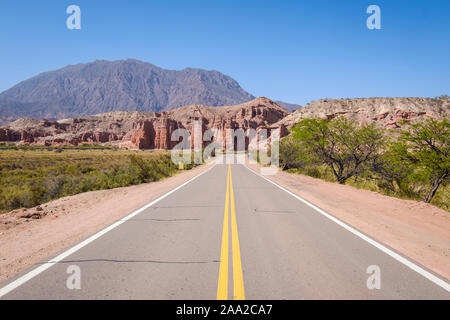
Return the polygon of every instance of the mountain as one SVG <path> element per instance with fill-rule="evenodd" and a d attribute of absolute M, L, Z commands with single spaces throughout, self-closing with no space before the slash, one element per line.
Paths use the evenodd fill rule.
<path fill-rule="evenodd" d="M 426 117 L 431 117 L 437 119 L 450 118 L 450 99 L 447 95 L 436 98 L 416 98 L 412 97 L 400 98 L 366 98 L 344 99 L 323 99 L 312 102 L 290 114 L 278 122 L 278 125 L 283 125 L 288 128 L 291 128 L 303 119 L 308 118 L 315 118 L 330 119 L 341 116 L 353 119 L 361 123 L 374 124 L 379 127 L 394 129 L 398 128 L 401 121 L 406 120 L 414 122 L 422 120 Z"/>
<path fill-rule="evenodd" d="M 291 112 L 296 110 L 302 107 L 302 106 L 297 104 L 293 104 L 281 101 L 276 101 L 274 102 L 283 107 L 287 110 Z"/>
<path fill-rule="evenodd" d="M 162 111 L 192 104 L 202 104 L 212 106 L 219 106 L 237 104 L 254 99 L 252 95 L 243 90 L 235 80 L 217 71 L 210 71 L 188 68 L 180 71 L 166 70 L 145 62 L 130 59 L 115 61 L 100 61 L 84 64 L 71 65 L 55 71 L 46 72 L 24 81 L 5 91 L 0 94 L 0 122 L 9 122 L 22 117 L 57 119 L 109 112 L 117 110 L 134 111 Z"/>
<path fill-rule="evenodd" d="M 262 97 L 239 105 L 219 107 L 210 107 L 197 104 L 162 112 L 122 111 L 115 111 L 91 116 L 55 121 L 26 118 L 19 119 L 7 126 L 0 129 L 0 142 L 6 142 L 37 145 L 50 145 L 54 146 L 67 145 L 77 145 L 81 143 L 102 143 L 124 148 L 137 149 L 170 149 L 176 144 L 169 140 L 174 130 L 179 129 L 186 129 L 193 133 L 194 120 L 201 120 L 203 131 L 210 129 L 218 130 L 215 140 L 223 142 L 227 129 L 246 129 L 270 128 L 272 124 L 284 118 L 289 112 L 269 99 Z"/>

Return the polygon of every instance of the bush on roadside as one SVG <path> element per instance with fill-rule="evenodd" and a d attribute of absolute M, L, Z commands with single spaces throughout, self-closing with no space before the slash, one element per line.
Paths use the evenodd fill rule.
<path fill-rule="evenodd" d="M 335 177 L 336 181 L 342 184 L 350 178 L 362 174 L 367 167 L 367 164 L 372 161 L 377 157 L 385 141 L 384 133 L 373 125 L 358 125 L 355 121 L 341 117 L 330 120 L 314 119 L 304 119 L 292 129 L 294 142 L 295 140 L 298 146 L 297 148 L 302 151 L 302 157 L 308 164 L 323 164 L 328 166 Z"/>
<path fill-rule="evenodd" d="M 382 130 L 370 125 L 359 125 L 353 121 L 342 117 L 330 120 L 314 119 L 304 119 L 292 129 L 292 134 L 280 142 L 280 164 L 283 169 L 292 171 L 327 180 L 333 177 L 335 181 L 384 193 L 393 196 L 412 199 L 420 199 L 428 203 L 433 203 L 449 211 L 450 193 L 450 149 L 450 125 L 447 119 L 440 121 L 429 119 L 420 123 L 411 124 L 405 123 L 399 135 L 388 138 Z"/>
<path fill-rule="evenodd" d="M 171 162 L 170 152 L 138 152 L 103 150 L 66 150 L 61 153 L 48 153 L 44 150 L 21 150 L 4 150 L 0 152 L 0 213 L 24 207 L 28 208 L 62 197 L 90 191 L 129 186 L 137 184 L 155 181 L 169 176 L 177 172 L 177 167 Z"/>

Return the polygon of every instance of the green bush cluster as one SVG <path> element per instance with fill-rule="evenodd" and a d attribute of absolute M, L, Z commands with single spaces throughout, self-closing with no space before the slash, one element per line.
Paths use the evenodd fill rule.
<path fill-rule="evenodd" d="M 317 119 L 304 119 L 291 130 L 292 134 L 283 140 L 280 145 L 280 164 L 283 169 L 301 173 L 330 181 L 335 181 L 383 193 L 388 195 L 430 202 L 446 210 L 450 210 L 450 125 L 447 119 L 440 121 L 429 119 L 416 124 L 403 123 L 401 130 L 387 134 L 386 130 L 378 128 L 373 125 L 360 125 L 355 121 L 342 117 L 329 120 Z"/>
<path fill-rule="evenodd" d="M 179 169 L 172 162 L 169 152 L 156 151 L 150 152 L 138 151 L 90 150 L 78 149 L 66 149 L 62 152 L 49 152 L 45 150 L 28 150 L 24 149 L 14 150 L 0 150 L 0 213 L 23 207 L 28 208 L 62 197 L 89 191 L 115 188 L 156 181 L 174 174 Z"/>

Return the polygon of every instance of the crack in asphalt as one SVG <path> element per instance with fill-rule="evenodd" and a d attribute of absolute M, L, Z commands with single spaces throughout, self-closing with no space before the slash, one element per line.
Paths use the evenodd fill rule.
<path fill-rule="evenodd" d="M 94 262 L 101 262 L 122 263 L 145 263 L 168 264 L 204 264 L 217 263 L 221 262 L 219 260 L 205 261 L 176 261 L 154 260 L 129 260 L 109 259 L 84 259 L 80 260 L 70 260 L 55 262 L 52 261 L 41 263 L 36 264 L 36 265 L 48 263 L 59 264 L 75 263 Z"/>
<path fill-rule="evenodd" d="M 180 208 L 212 208 L 223 207 L 220 205 L 190 205 L 186 206 L 152 206 L 151 209 L 163 209 Z"/>
<path fill-rule="evenodd" d="M 262 210 L 254 208 L 253 211 L 255 213 L 272 214 L 291 214 L 295 213 L 295 211 L 291 211 L 275 210 Z"/>
<path fill-rule="evenodd" d="M 202 219 L 130 219 L 125 221 L 150 221 L 167 222 L 171 222 L 188 221 L 199 221 Z"/>

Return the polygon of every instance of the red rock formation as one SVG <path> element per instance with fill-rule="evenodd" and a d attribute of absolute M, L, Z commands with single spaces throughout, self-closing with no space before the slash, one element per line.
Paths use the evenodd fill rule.
<path fill-rule="evenodd" d="M 178 128 L 177 122 L 171 119 L 165 118 L 160 118 L 156 123 L 155 129 L 154 148 L 157 149 L 170 149 L 174 147 L 176 143 L 171 141 L 171 137 L 173 132 Z"/>
<path fill-rule="evenodd" d="M 34 139 L 33 134 L 28 131 L 24 130 L 22 130 L 21 133 L 21 142 L 26 143 L 33 143 L 34 141 Z"/>
<path fill-rule="evenodd" d="M 99 143 L 106 144 L 116 142 L 133 148 L 146 149 L 171 149 L 180 142 L 171 140 L 173 132 L 177 129 L 186 129 L 193 137 L 194 131 L 199 133 L 198 139 L 190 139 L 191 149 L 196 142 L 198 147 L 204 147 L 206 143 L 202 139 L 204 132 L 209 129 L 217 129 L 215 140 L 225 142 L 226 129 L 235 129 L 239 128 L 245 130 L 268 126 L 288 115 L 287 111 L 270 100 L 265 98 L 259 98 L 240 105 L 221 107 L 210 107 L 199 105 L 188 106 L 160 113 L 148 112 L 124 112 L 120 111 L 81 118 L 69 119 L 57 121 L 26 119 L 20 119 L 13 123 L 9 127 L 0 129 L 0 141 L 18 141 L 22 143 L 44 145 L 77 145 L 81 143 Z M 196 122 L 198 126 L 195 131 Z"/>
<path fill-rule="evenodd" d="M 151 121 L 144 121 L 140 123 L 139 124 L 138 129 L 132 134 L 131 139 L 131 143 L 140 149 L 153 149 L 154 147 L 155 135 L 155 130 L 153 126 L 153 122 Z"/>
<path fill-rule="evenodd" d="M 11 142 L 20 141 L 21 137 L 21 135 L 19 132 L 6 128 L 0 128 L 0 141 L 9 142 Z"/>

